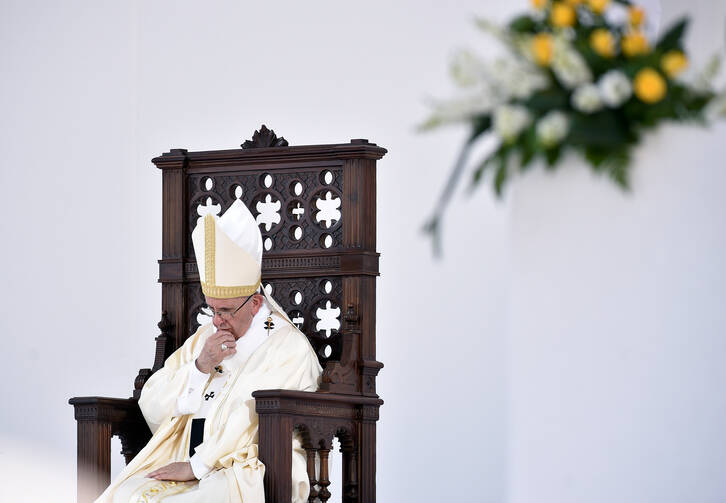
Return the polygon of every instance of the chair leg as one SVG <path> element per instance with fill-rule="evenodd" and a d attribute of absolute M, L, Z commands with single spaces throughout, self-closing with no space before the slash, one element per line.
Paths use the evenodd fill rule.
<path fill-rule="evenodd" d="M 343 470 L 342 478 L 343 490 L 343 503 L 356 503 L 358 500 L 358 471 L 357 466 L 358 452 L 354 449 L 349 447 L 345 449 L 341 449 L 343 456 L 342 468 Z"/>
<path fill-rule="evenodd" d="M 79 420 L 77 424 L 77 503 L 89 503 L 96 499 L 110 483 L 110 465 L 111 435 L 112 431 L 110 422 L 91 420 Z"/>
<path fill-rule="evenodd" d="M 309 495 L 308 500 L 309 503 L 314 503 L 318 496 L 316 470 L 315 464 L 317 451 L 313 448 L 306 448 L 307 458 L 307 469 L 310 487 Z"/>
<path fill-rule="evenodd" d="M 359 428 L 359 440 L 358 444 L 360 457 L 359 472 L 360 474 L 359 481 L 358 502 L 375 503 L 376 499 L 376 423 L 372 421 L 361 421 Z"/>
<path fill-rule="evenodd" d="M 264 479 L 265 499 L 266 503 L 290 503 L 292 493 L 291 482 L 292 462 L 292 439 L 293 423 L 290 417 L 278 415 L 259 415 L 259 433 L 260 459 L 265 465 L 265 474 Z"/>
<path fill-rule="evenodd" d="M 320 478 L 318 482 L 320 489 L 318 496 L 321 502 L 322 503 L 327 503 L 328 499 L 330 498 L 331 494 L 327 488 L 330 484 L 329 476 L 328 472 L 329 468 L 328 459 L 329 453 L 329 449 L 319 449 L 320 461 Z"/>

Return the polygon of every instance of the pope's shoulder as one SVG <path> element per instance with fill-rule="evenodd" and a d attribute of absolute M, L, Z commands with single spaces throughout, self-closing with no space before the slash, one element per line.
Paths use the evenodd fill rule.
<path fill-rule="evenodd" d="M 276 321 L 277 325 L 270 335 L 275 340 L 271 340 L 275 345 L 283 347 L 287 350 L 295 352 L 300 351 L 302 352 L 313 351 L 308 339 L 295 325 L 280 317 Z"/>

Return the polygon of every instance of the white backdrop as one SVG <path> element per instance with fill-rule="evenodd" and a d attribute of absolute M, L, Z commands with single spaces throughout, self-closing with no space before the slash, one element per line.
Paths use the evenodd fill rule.
<path fill-rule="evenodd" d="M 129 397 L 138 368 L 151 366 L 160 304 L 157 263 L 160 253 L 160 175 L 149 159 L 171 148 L 205 149 L 234 148 L 264 122 L 294 144 L 343 142 L 363 136 L 390 149 L 379 165 L 379 249 L 382 253 L 378 311 L 378 356 L 386 365 L 379 378 L 379 391 L 385 401 L 379 425 L 378 490 L 380 502 L 454 500 L 479 502 L 722 501 L 726 494 L 723 391 L 726 319 L 723 314 L 726 201 L 722 197 L 725 130 L 667 128 L 649 140 L 638 156 L 633 193 L 626 195 L 570 164 L 554 177 L 532 171 L 499 202 L 484 187 L 472 198 L 458 197 L 446 219 L 444 261 L 434 261 L 420 227 L 432 207 L 465 129 L 418 135 L 413 126 L 426 115 L 425 98 L 452 92 L 445 64 L 453 47 L 470 46 L 487 55 L 496 46 L 471 27 L 474 14 L 504 20 L 524 5 L 493 1 L 344 3 L 327 1 L 261 3 L 169 1 L 145 2 L 3 0 L 0 4 L 0 111 L 0 178 L 7 216 L 2 219 L 3 309 L 0 324 L 5 349 L 1 389 L 5 402 L 0 420 L 0 468 L 11 482 L 0 490 L 20 501 L 72 501 L 75 493 L 75 425 L 68 397 L 90 395 Z M 721 1 L 689 1 L 695 21 L 690 40 L 698 63 L 723 45 L 725 7 Z M 669 0 L 662 5 L 664 20 L 681 14 L 684 6 Z"/>

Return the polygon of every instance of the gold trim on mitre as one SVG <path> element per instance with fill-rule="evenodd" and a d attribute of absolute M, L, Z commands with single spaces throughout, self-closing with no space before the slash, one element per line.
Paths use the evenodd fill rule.
<path fill-rule="evenodd" d="M 204 216 L 205 256 L 205 279 L 206 281 L 201 284 L 205 283 L 211 286 L 215 285 L 216 281 L 215 266 L 215 252 L 216 234 L 214 218 L 210 213 Z"/>
<path fill-rule="evenodd" d="M 256 293 L 262 281 L 258 281 L 256 285 L 244 286 L 221 286 L 211 285 L 205 282 L 201 282 L 202 290 L 204 294 L 210 297 L 222 299 L 232 298 L 252 295 L 252 294 Z"/>
<path fill-rule="evenodd" d="M 213 215 L 207 214 L 192 232 L 192 239 L 197 258 L 197 264 L 203 293 L 210 297 L 223 299 L 248 296 L 257 292 L 261 282 L 261 272 L 260 265 L 254 257 L 246 250 L 238 245 L 227 235 Z"/>

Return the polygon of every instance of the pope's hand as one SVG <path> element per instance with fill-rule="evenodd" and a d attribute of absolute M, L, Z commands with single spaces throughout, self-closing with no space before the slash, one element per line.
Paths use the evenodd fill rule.
<path fill-rule="evenodd" d="M 207 374 L 225 358 L 236 353 L 236 340 L 230 331 L 220 330 L 207 339 L 199 356 L 196 361 L 197 368 L 202 372 Z M 227 349 L 222 349 L 223 343 Z"/>
<path fill-rule="evenodd" d="M 187 462 L 176 462 L 165 466 L 147 474 L 147 477 L 159 480 L 176 481 L 185 481 L 196 480 L 191 467 L 191 463 Z"/>

